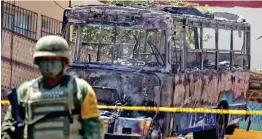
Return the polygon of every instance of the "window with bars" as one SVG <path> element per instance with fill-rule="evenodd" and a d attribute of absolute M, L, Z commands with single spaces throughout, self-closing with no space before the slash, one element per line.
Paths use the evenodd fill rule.
<path fill-rule="evenodd" d="M 31 11 L 17 6 L 12 3 L 2 1 L 1 7 L 2 9 L 1 13 L 2 15 L 2 28 L 5 29 L 9 30 L 29 38 L 32 39 L 36 40 L 37 26 L 37 13 Z"/>
<path fill-rule="evenodd" d="M 56 34 L 61 32 L 62 24 L 62 22 L 58 20 L 42 15 L 41 16 L 41 38 L 42 36 L 51 35 L 56 35 Z"/>

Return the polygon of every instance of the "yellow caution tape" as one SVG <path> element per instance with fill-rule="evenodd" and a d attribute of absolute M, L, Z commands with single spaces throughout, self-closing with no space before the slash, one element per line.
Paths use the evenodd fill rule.
<path fill-rule="evenodd" d="M 204 113 L 221 114 L 225 114 L 242 115 L 262 115 L 262 110 L 258 111 L 244 110 L 233 110 L 231 109 L 227 110 L 223 109 L 219 109 L 201 108 L 181 108 L 163 107 L 154 107 L 136 106 L 114 106 L 98 105 L 99 109 L 117 109 L 133 111 L 153 111 L 166 112 L 177 113 L 175 112 L 188 113 Z"/>
<path fill-rule="evenodd" d="M 184 113 L 205 113 L 220 114 L 224 114 L 241 115 L 262 115 L 262 110 L 235 110 L 229 109 L 227 110 L 223 109 L 219 109 L 201 108 L 184 108 L 186 107 L 181 108 L 165 107 L 155 107 L 137 106 L 112 106 L 102 105 L 98 105 L 98 108 L 101 109 L 116 109 L 132 111 L 155 111 L 162 112 L 179 113 L 177 112 Z M 4 100 L 0 102 L 2 103 L 0 104 L 8 105 L 10 101 Z"/>
<path fill-rule="evenodd" d="M 8 100 L 1 100 L 1 104 L 4 105 L 9 105 L 10 104 Z"/>

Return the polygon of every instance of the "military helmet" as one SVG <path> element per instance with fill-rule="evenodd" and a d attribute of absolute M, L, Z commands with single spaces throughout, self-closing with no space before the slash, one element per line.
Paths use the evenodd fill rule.
<path fill-rule="evenodd" d="M 67 41 L 63 38 L 59 36 L 52 35 L 48 35 L 43 37 L 38 40 L 35 47 L 34 58 L 34 64 L 38 64 L 37 63 L 36 59 L 40 57 L 58 56 L 62 57 L 66 59 L 68 64 L 70 64 L 70 52 L 69 47 Z"/>

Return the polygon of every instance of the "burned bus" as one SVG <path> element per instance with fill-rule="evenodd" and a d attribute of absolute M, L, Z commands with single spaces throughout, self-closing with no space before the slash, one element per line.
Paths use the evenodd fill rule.
<path fill-rule="evenodd" d="M 150 106 L 183 107 L 221 109 L 247 109 L 247 100 L 246 93 L 248 89 L 249 81 L 250 57 L 250 27 L 249 23 L 223 18 L 220 13 L 204 14 L 193 8 L 189 9 L 182 7 L 138 7 L 112 6 L 84 6 L 65 9 L 63 20 L 62 35 L 70 43 L 73 64 L 67 69 L 67 73 L 84 79 L 92 85 L 97 95 L 98 103 L 102 105 L 129 106 Z M 101 110 L 101 118 L 104 122 L 106 138 L 125 138 L 159 139 L 187 134 L 193 131 L 194 139 L 202 139 L 206 137 L 210 139 L 222 139 L 225 134 L 232 134 L 238 122 L 247 116 L 245 115 L 233 115 L 198 113 L 168 113 L 149 111 Z M 204 29 L 214 30 L 214 45 L 207 45 L 214 48 L 204 48 L 205 38 Z M 222 37 L 229 39 L 221 48 L 219 33 L 224 30 L 228 31 L 230 35 Z M 234 48 L 235 32 L 241 37 L 243 44 L 239 50 Z M 183 9 L 192 12 L 182 13 Z"/>

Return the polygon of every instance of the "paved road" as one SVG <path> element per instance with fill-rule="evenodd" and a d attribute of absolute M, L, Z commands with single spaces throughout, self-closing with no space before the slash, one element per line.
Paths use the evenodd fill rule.
<path fill-rule="evenodd" d="M 256 131 L 250 131 L 246 132 L 245 130 L 235 130 L 234 135 L 228 135 L 224 138 L 227 139 L 262 139 L 262 132 Z M 192 135 L 189 135 L 185 137 L 181 137 L 167 138 L 168 139 L 193 139 Z"/>

